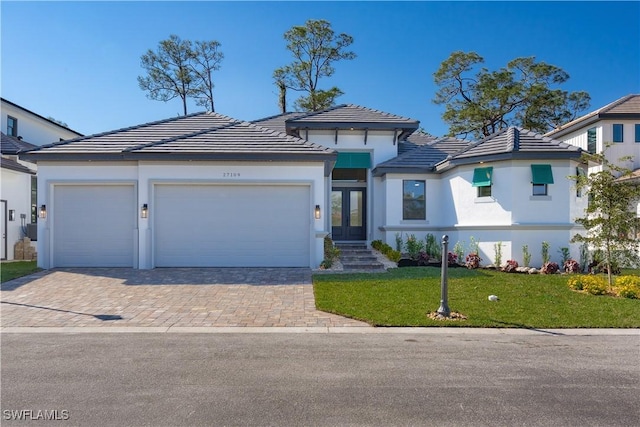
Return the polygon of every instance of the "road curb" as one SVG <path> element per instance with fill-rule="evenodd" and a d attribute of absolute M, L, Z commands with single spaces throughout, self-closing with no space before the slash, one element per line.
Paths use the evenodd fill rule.
<path fill-rule="evenodd" d="M 325 327 L 1 327 L 0 334 L 69 334 L 142 333 L 197 334 L 260 334 L 283 333 L 296 334 L 303 333 L 326 334 L 409 334 L 432 335 L 504 335 L 577 336 L 640 336 L 640 329 L 547 329 L 499 328 L 490 328 L 426 327 L 422 328 L 418 327 Z"/>

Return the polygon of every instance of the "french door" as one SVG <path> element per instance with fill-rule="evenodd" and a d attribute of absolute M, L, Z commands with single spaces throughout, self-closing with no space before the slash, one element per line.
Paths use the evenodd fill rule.
<path fill-rule="evenodd" d="M 337 241 L 366 240 L 366 188 L 350 187 L 333 187 L 331 194 L 331 208 L 332 240 Z"/>

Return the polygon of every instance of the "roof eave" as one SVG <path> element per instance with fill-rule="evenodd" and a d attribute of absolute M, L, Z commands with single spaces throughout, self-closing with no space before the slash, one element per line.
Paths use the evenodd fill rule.
<path fill-rule="evenodd" d="M 413 166 L 409 167 L 389 166 L 378 166 L 372 170 L 373 177 L 380 177 L 389 174 L 429 174 L 434 172 L 434 168 L 432 166 L 426 167 Z"/>
<path fill-rule="evenodd" d="M 459 166 L 473 164 L 493 162 L 509 160 L 537 160 L 542 161 L 547 160 L 570 159 L 580 159 L 582 154 L 581 149 L 561 152 L 513 152 L 482 156 L 478 156 L 463 158 L 452 158 L 446 159 L 435 166 L 436 172 L 441 172 Z"/>

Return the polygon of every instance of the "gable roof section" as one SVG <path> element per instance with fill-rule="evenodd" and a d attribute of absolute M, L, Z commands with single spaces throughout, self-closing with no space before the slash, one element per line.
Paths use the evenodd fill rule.
<path fill-rule="evenodd" d="M 401 130 L 403 136 L 408 135 L 417 129 L 419 125 L 419 121 L 368 108 L 350 104 L 343 104 L 320 111 L 308 113 L 298 117 L 288 119 L 285 121 L 287 129 L 299 130 L 302 129 L 359 129 L 382 130 Z"/>
<path fill-rule="evenodd" d="M 318 146 L 307 141 L 219 114 L 206 112 L 194 114 L 140 125 L 53 144 L 37 148 L 21 155 L 21 158 L 40 160 L 179 160 L 249 160 L 253 159 L 284 160 L 335 160 L 336 154 L 334 150 Z"/>
<path fill-rule="evenodd" d="M 37 146 L 33 144 L 27 142 L 21 139 L 0 132 L 0 150 L 1 154 L 11 155 L 15 155 L 22 151 L 25 151 L 37 148 Z"/>
<path fill-rule="evenodd" d="M 579 129 L 583 127 L 588 126 L 600 120 L 609 119 L 629 119 L 633 120 L 640 119 L 640 94 L 631 94 L 621 98 L 594 111 L 578 118 L 555 129 L 545 134 L 545 136 L 551 136 L 557 138 Z"/>

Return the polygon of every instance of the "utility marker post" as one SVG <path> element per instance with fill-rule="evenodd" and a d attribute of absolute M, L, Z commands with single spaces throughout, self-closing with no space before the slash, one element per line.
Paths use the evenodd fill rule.
<path fill-rule="evenodd" d="M 442 254 L 441 277 L 441 297 L 440 306 L 436 312 L 441 316 L 446 317 L 450 317 L 450 309 L 448 305 L 448 242 L 449 238 L 447 234 L 442 237 Z"/>

